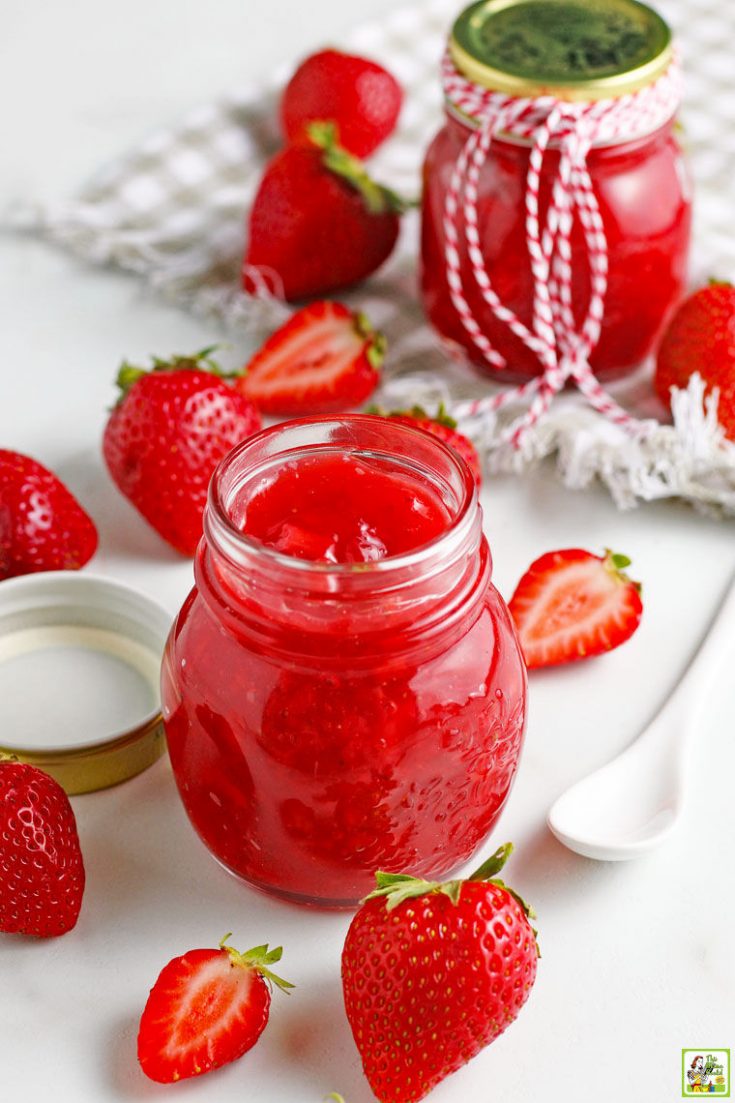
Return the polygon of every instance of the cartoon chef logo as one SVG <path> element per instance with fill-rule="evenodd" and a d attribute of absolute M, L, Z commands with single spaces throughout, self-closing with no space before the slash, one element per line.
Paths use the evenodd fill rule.
<path fill-rule="evenodd" d="M 693 1092 L 701 1093 L 706 1091 L 709 1095 L 709 1087 L 711 1086 L 714 1092 L 714 1085 L 711 1081 L 711 1070 L 705 1067 L 704 1059 L 703 1055 L 696 1055 L 693 1060 L 687 1074 L 687 1078 L 691 1087 Z"/>
<path fill-rule="evenodd" d="M 683 1051 L 683 1097 L 705 1094 L 728 1098 L 730 1094 L 729 1089 L 729 1050 L 718 1050 L 709 1052 Z"/>

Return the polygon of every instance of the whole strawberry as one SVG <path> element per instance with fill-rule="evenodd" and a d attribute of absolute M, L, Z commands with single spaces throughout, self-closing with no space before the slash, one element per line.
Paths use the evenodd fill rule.
<path fill-rule="evenodd" d="M 167 542 L 184 555 L 193 556 L 202 533 L 202 517 L 210 478 L 217 464 L 234 446 L 261 428 L 260 414 L 250 400 L 226 382 L 207 349 L 191 357 L 174 356 L 169 362 L 156 358 L 151 371 L 123 364 L 116 380 L 122 394 L 104 430 L 103 451 L 106 464 L 119 489 Z"/>
<path fill-rule="evenodd" d="M 0 579 L 34 572 L 80 568 L 91 558 L 97 548 L 98 538 L 95 525 L 76 499 L 55 475 L 35 460 L 16 452 L 0 449 Z"/>
<path fill-rule="evenodd" d="M 441 405 L 434 416 L 428 414 L 422 407 L 416 406 L 409 410 L 395 411 L 383 416 L 388 416 L 401 422 L 426 431 L 457 451 L 470 469 L 479 488 L 482 481 L 481 467 L 478 453 L 472 441 L 457 429 L 457 423 Z"/>
<path fill-rule="evenodd" d="M 251 359 L 237 384 L 239 390 L 254 402 L 262 412 L 280 416 L 323 414 L 343 411 L 359 405 L 372 394 L 378 384 L 385 346 L 384 336 L 373 330 L 364 314 L 353 312 L 341 303 L 319 300 L 295 312 L 289 320 L 270 337 Z"/>
<path fill-rule="evenodd" d="M 337 125 L 342 146 L 357 157 L 367 157 L 394 131 L 402 101 L 402 90 L 395 78 L 381 66 L 370 60 L 331 49 L 326 49 L 310 56 L 300 65 L 285 88 L 281 103 L 281 121 L 283 133 L 289 143 L 298 142 L 306 137 L 308 125 L 313 122 L 332 121 Z"/>
<path fill-rule="evenodd" d="M 85 884 L 85 874 L 74 814 L 65 791 L 53 778 L 34 766 L 6 759 L 0 761 L 0 931 L 45 937 L 62 935 L 74 927 L 79 916 Z"/>
<path fill-rule="evenodd" d="M 249 239 L 244 261 L 243 286 L 247 292 L 255 290 L 251 269 L 260 269 L 290 301 L 319 296 L 355 284 L 377 269 L 393 251 L 399 232 L 399 215 L 404 205 L 394 193 L 370 180 L 362 164 L 337 144 L 335 128 L 330 124 L 313 124 L 308 128 L 310 142 L 288 147 L 273 158 L 266 167 L 254 200 L 249 219 Z"/>
<path fill-rule="evenodd" d="M 670 387 L 686 388 L 692 373 L 699 372 L 709 392 L 716 387 L 719 391 L 718 418 L 726 434 L 731 440 L 735 440 L 735 288 L 732 284 L 713 282 L 689 297 L 679 306 L 664 335 L 658 351 L 654 381 L 657 392 L 665 404 L 670 405 Z"/>
<path fill-rule="evenodd" d="M 502 1033 L 516 1017 L 529 994 L 536 975 L 538 951 L 529 907 L 497 877 L 513 847 L 506 843 L 466 881 L 453 881 L 443 884 L 424 882 L 402 874 L 376 873 L 378 888 L 366 899 L 350 925 L 342 954 L 342 977 L 346 1011 L 369 1084 L 380 1103 L 415 1103 Z"/>
<path fill-rule="evenodd" d="M 150 993 L 140 1021 L 138 1040 L 138 1058 L 144 1073 L 155 1082 L 168 1083 L 203 1074 L 239 1058 L 256 1043 L 268 1021 L 272 983 L 286 991 L 294 986 L 271 973 L 270 966 L 280 960 L 283 950 L 279 947 L 270 951 L 266 943 L 242 954 L 226 944 L 227 935 L 218 949 L 197 949 L 175 958 L 164 967 Z"/>

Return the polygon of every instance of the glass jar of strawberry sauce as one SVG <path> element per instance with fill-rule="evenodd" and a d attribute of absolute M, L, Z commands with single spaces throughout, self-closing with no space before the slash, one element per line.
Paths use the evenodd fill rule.
<path fill-rule="evenodd" d="M 509 613 L 491 582 L 491 559 L 472 473 L 456 453 L 425 432 L 375 416 L 297 420 L 263 431 L 234 450 L 214 473 L 195 569 L 196 584 L 173 627 L 164 660 L 162 690 L 165 725 L 175 779 L 190 819 L 205 843 L 223 866 L 253 885 L 294 901 L 334 906 L 355 904 L 371 888 L 377 868 L 440 878 L 467 860 L 486 839 L 507 798 L 517 766 L 525 722 L 526 674 Z"/>
<path fill-rule="evenodd" d="M 424 167 L 421 284 L 425 309 L 435 329 L 453 346 L 498 379 L 520 381 L 541 374 L 539 358 L 484 301 L 472 271 L 463 209 L 457 215 L 459 273 L 465 299 L 481 331 L 503 360 L 489 363 L 467 331 L 450 293 L 446 258 L 445 207 L 454 168 L 479 120 L 456 106 L 446 76 L 457 72 L 480 90 L 492 90 L 511 101 L 531 100 L 542 118 L 549 113 L 551 100 L 594 107 L 591 118 L 607 105 L 626 106 L 635 94 L 648 87 L 654 99 L 662 79 L 671 83 L 676 65 L 669 28 L 653 10 L 632 0 L 481 0 L 463 12 L 454 26 L 445 60 L 446 121 L 427 151 Z M 648 356 L 685 286 L 691 215 L 691 188 L 674 128 L 676 104 L 647 102 L 649 110 L 632 112 L 614 139 L 593 140 L 585 161 L 603 222 L 607 254 L 607 284 L 599 341 L 588 359 L 593 371 L 603 379 L 627 374 Z M 534 285 L 527 241 L 527 186 L 533 135 L 528 135 L 522 114 L 517 125 L 494 136 L 479 173 L 477 199 L 479 247 L 487 272 L 500 300 L 530 329 L 534 310 Z M 575 324 L 580 327 L 590 301 L 590 262 L 581 219 L 575 215 L 571 233 L 571 305 Z M 559 173 L 560 141 L 552 136 L 541 167 L 538 192 L 539 222 L 545 224 L 554 180 Z"/>

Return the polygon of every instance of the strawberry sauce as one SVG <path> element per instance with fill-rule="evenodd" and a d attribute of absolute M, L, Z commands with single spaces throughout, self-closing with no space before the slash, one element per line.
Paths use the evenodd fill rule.
<path fill-rule="evenodd" d="M 486 839 L 508 796 L 520 752 L 525 720 L 525 671 L 507 608 L 490 581 L 491 563 L 472 474 L 452 450 L 422 431 L 379 418 L 357 416 L 286 423 L 257 435 L 230 454 L 215 474 L 196 566 L 197 586 L 185 603 L 171 634 L 163 669 L 164 714 L 173 769 L 185 807 L 200 837 L 224 866 L 257 887 L 296 901 L 334 906 L 355 904 L 370 888 L 377 868 L 440 878 L 464 863 Z"/>
<path fill-rule="evenodd" d="M 451 517 L 440 497 L 427 482 L 373 460 L 344 454 L 336 456 L 314 456 L 286 464 L 264 488 L 256 492 L 247 507 L 242 531 L 283 553 L 317 562 L 346 563 L 371 562 L 408 552 L 437 537 L 449 527 Z"/>

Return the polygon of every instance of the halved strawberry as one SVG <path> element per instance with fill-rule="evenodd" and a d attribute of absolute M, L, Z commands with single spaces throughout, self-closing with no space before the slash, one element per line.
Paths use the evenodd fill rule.
<path fill-rule="evenodd" d="M 378 384 L 385 347 L 385 337 L 373 330 L 363 314 L 353 312 L 338 302 L 318 301 L 298 311 L 265 342 L 246 367 L 246 374 L 237 381 L 236 387 L 265 413 L 280 416 L 323 414 L 338 412 L 357 406 L 366 400 Z"/>
<path fill-rule="evenodd" d="M 609 651 L 626 641 L 638 627 L 643 609 L 640 594 L 641 587 L 623 572 L 630 562 L 627 557 L 607 551 L 601 558 L 581 549 L 565 549 L 547 553 L 535 561 L 519 582 L 509 604 L 518 633 L 528 669 L 575 661 Z"/>
<path fill-rule="evenodd" d="M 217 949 L 197 949 L 174 959 L 165 966 L 151 991 L 141 1018 L 138 1039 L 138 1059 L 145 1074 L 154 1081 L 168 1083 L 206 1073 L 240 1057 L 255 1044 L 268 1021 L 272 982 L 285 991 L 294 986 L 271 973 L 269 966 L 281 959 L 282 947 L 269 951 L 267 944 L 256 947 L 242 955 L 226 944 L 227 934 Z"/>

